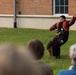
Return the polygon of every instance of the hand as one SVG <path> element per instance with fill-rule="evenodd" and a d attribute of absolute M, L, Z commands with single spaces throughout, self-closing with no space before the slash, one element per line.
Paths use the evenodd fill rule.
<path fill-rule="evenodd" d="M 61 35 L 63 33 L 60 32 L 55 35 Z"/>
<path fill-rule="evenodd" d="M 72 64 L 69 68 L 69 70 L 72 70 L 73 66 Z"/>
<path fill-rule="evenodd" d="M 72 17 L 76 19 L 76 14 Z"/>
<path fill-rule="evenodd" d="M 61 32 L 60 32 L 55 35 L 58 37 L 63 33 Z"/>

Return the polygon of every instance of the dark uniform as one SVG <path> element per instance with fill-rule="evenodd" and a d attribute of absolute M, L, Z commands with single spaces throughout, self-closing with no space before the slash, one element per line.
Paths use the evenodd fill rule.
<path fill-rule="evenodd" d="M 66 21 L 66 20 L 63 22 L 59 22 L 53 25 L 51 29 L 50 30 L 58 29 L 57 30 L 57 35 L 54 37 L 53 38 L 48 44 L 47 46 L 47 50 L 51 50 L 50 48 L 52 48 L 52 54 L 53 54 L 53 56 L 57 57 L 55 58 L 60 58 L 60 46 L 61 46 L 67 42 L 69 34 L 69 27 L 75 23 L 75 18 L 73 18 L 69 21 Z M 51 51 L 48 51 L 50 52 L 51 52 Z"/>

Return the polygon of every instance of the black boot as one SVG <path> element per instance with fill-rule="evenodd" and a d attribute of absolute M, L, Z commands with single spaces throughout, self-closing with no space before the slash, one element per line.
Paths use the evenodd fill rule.
<path fill-rule="evenodd" d="M 55 59 L 60 59 L 60 55 L 58 56 L 56 56 Z"/>

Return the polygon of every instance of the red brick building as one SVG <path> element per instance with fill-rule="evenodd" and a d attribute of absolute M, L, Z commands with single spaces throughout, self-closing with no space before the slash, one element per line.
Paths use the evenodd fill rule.
<path fill-rule="evenodd" d="M 16 0 L 16 20 L 15 17 L 15 10 L 14 12 L 15 4 L 15 0 L 0 0 L 0 27 L 4 27 L 13 28 L 15 23 L 15 19 L 17 22 L 17 27 L 20 28 L 30 28 L 45 29 L 49 29 L 50 26 L 54 24 L 54 22 L 58 22 L 59 20 L 59 16 L 63 14 L 65 14 L 67 18 L 67 19 L 71 19 L 71 18 L 75 13 L 76 15 L 76 0 Z M 71 29 L 74 30 L 76 30 L 76 25 L 73 25 Z"/>
<path fill-rule="evenodd" d="M 16 6 L 17 10 L 17 14 L 28 15 L 48 15 L 63 14 L 67 14 L 72 15 L 76 13 L 76 0 L 15 0 L 17 1 Z M 0 0 L 0 14 L 13 14 L 14 12 L 14 0 Z"/>

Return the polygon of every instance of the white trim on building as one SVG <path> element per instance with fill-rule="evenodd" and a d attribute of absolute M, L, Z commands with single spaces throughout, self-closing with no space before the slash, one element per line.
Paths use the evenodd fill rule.
<path fill-rule="evenodd" d="M 20 28 L 28 28 L 41 29 L 48 29 L 55 23 L 59 21 L 59 16 L 51 15 L 17 15 L 17 27 Z M 14 28 L 14 15 L 0 15 L 0 28 Z M 72 27 L 71 25 L 71 30 L 76 30 L 76 24 L 75 26 L 76 22 Z M 68 16 L 67 18 L 69 21 L 72 17 L 73 16 Z"/>

